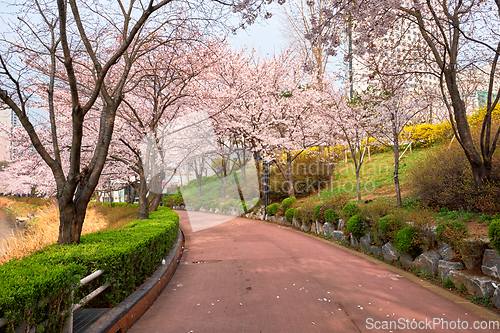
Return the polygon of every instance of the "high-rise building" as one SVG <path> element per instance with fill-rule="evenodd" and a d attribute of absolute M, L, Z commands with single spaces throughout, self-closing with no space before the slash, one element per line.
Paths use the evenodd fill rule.
<path fill-rule="evenodd" d="M 10 148 L 12 144 L 11 140 L 9 138 L 10 134 L 9 132 L 11 128 L 16 127 L 20 127 L 21 124 L 16 114 L 9 108 L 4 104 L 0 102 L 0 123 L 2 123 L 0 130 L 0 161 L 6 161 L 10 160 Z"/>
<path fill-rule="evenodd" d="M 352 65 L 352 74 L 353 90 L 359 92 L 368 88 L 375 72 L 391 75 L 397 80 L 398 74 L 405 76 L 404 88 L 411 94 L 417 95 L 424 91 L 433 91 L 436 96 L 440 96 L 439 77 L 440 70 L 435 61 L 433 56 L 429 51 L 417 25 L 406 18 L 397 18 L 385 36 L 373 41 L 372 45 L 376 51 L 372 54 L 352 57 Z M 442 102 L 437 101 L 429 116 L 435 120 L 446 120 L 447 112 Z M 426 27 L 427 30 L 432 31 L 432 27 Z M 422 119 L 433 121 L 425 117 Z"/>

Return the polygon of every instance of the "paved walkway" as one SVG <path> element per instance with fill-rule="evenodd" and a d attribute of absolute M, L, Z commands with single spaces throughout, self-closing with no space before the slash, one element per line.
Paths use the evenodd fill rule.
<path fill-rule="evenodd" d="M 179 212 L 182 229 L 185 233 L 187 250 L 172 280 L 152 306 L 128 332 L 134 333 L 175 332 L 371 332 L 411 332 L 411 321 L 431 321 L 444 319 L 453 328 L 459 319 L 461 325 L 469 324 L 469 330 L 443 329 L 441 325 L 422 327 L 421 332 L 470 332 L 474 322 L 484 319 L 450 300 L 375 263 L 309 236 L 276 225 L 240 218 L 192 234 L 186 212 Z M 408 325 L 400 329 L 374 330 L 385 321 L 394 321 L 400 325 Z M 195 218 L 203 220 L 214 218 L 212 214 L 198 213 Z M 499 332 L 492 329 L 486 329 L 479 332 Z"/>

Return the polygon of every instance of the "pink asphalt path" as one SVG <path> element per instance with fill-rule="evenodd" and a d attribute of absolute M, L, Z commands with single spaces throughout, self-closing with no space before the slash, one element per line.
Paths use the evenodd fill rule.
<path fill-rule="evenodd" d="M 180 225 L 186 236 L 186 249 L 181 262 L 171 281 L 147 312 L 127 332 L 137 333 L 172 332 L 357 332 L 471 332 L 474 322 L 485 320 L 471 311 L 428 289 L 370 261 L 319 240 L 280 226 L 252 220 L 237 218 L 213 227 L 193 233 L 186 212 L 180 211 Z M 430 330 L 428 326 L 413 331 L 409 323 L 414 319 L 418 322 L 431 321 L 435 318 L 441 318 L 451 326 L 459 320 L 462 326 L 464 321 L 470 326 L 467 330 L 445 329 L 439 324 Z M 372 324 L 399 320 L 410 328 L 376 330 Z M 217 215 L 200 213 L 194 216 L 190 212 L 191 220 L 217 219 Z M 494 329 L 478 330 L 478 332 L 500 332 Z"/>

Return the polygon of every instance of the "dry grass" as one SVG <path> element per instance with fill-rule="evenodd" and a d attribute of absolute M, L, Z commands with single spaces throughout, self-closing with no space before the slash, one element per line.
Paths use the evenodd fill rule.
<path fill-rule="evenodd" d="M 59 213 L 56 201 L 46 201 L 43 204 L 39 202 L 35 203 L 17 199 L 30 199 L 28 198 L 10 198 L 0 197 L 0 207 L 14 212 L 19 216 L 25 215 L 30 212 L 34 212 L 38 214 L 31 222 L 29 227 L 14 233 L 12 237 L 4 241 L 3 245 L 4 253 L 0 253 L 0 264 L 4 263 L 13 258 L 22 258 L 57 241 L 59 232 Z M 82 231 L 82 234 L 86 234 L 104 230 L 121 228 L 126 223 L 133 220 L 137 217 L 137 208 L 131 207 L 108 207 L 97 204 L 89 204 L 86 215 Z"/>

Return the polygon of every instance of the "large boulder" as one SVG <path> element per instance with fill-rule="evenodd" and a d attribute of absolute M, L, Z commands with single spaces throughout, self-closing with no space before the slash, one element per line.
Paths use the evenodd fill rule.
<path fill-rule="evenodd" d="M 400 258 L 399 259 L 401 263 L 404 268 L 408 268 L 412 267 L 414 261 L 411 255 L 405 253 L 401 253 L 403 254 L 400 254 Z"/>
<path fill-rule="evenodd" d="M 342 230 L 345 225 L 345 223 L 343 219 L 339 219 L 337 230 Z"/>
<path fill-rule="evenodd" d="M 413 264 L 418 271 L 422 271 L 426 274 L 433 276 L 437 275 L 438 269 L 439 260 L 441 260 L 441 256 L 437 253 L 433 251 L 429 251 L 423 253 L 415 259 Z"/>
<path fill-rule="evenodd" d="M 496 308 L 500 308 L 500 286 L 497 285 L 497 287 L 491 299 L 491 301 L 495 306 Z"/>
<path fill-rule="evenodd" d="M 309 223 L 302 223 L 301 228 L 302 230 L 307 232 L 311 230 L 311 225 L 313 224 Z"/>
<path fill-rule="evenodd" d="M 331 235 L 334 241 L 341 242 L 345 243 L 346 242 L 346 238 L 344 233 L 342 231 L 334 230 Z"/>
<path fill-rule="evenodd" d="M 496 250 L 490 249 L 486 249 L 484 252 L 482 264 L 481 268 L 484 274 L 495 278 L 500 278 L 500 256 Z"/>
<path fill-rule="evenodd" d="M 389 242 L 382 246 L 382 253 L 385 260 L 392 261 L 398 260 L 399 256 L 400 258 L 400 253 L 398 249 L 390 242 Z"/>
<path fill-rule="evenodd" d="M 323 224 L 323 233 L 324 235 L 333 236 L 332 232 L 335 230 L 333 225 L 331 223 L 327 222 Z"/>
<path fill-rule="evenodd" d="M 442 281 L 445 281 L 449 276 L 449 272 L 453 270 L 461 269 L 464 267 L 463 263 L 459 262 L 453 262 L 445 260 L 439 260 L 438 265 L 438 271 Z"/>
<path fill-rule="evenodd" d="M 369 252 L 371 249 L 372 238 L 370 233 L 369 232 L 364 235 L 364 236 L 360 238 L 359 245 L 361 249 L 367 252 Z"/>
<path fill-rule="evenodd" d="M 299 228 L 301 228 L 301 222 L 297 219 L 294 216 L 292 223 L 293 226 Z"/>
<path fill-rule="evenodd" d="M 437 253 L 441 256 L 443 260 L 449 260 L 453 259 L 456 255 L 454 250 L 453 250 L 451 246 L 445 243 L 444 245 L 437 250 Z"/>
<path fill-rule="evenodd" d="M 463 284 L 467 289 L 468 293 L 474 295 L 490 297 L 494 295 L 498 282 L 488 277 L 471 275 L 464 273 L 465 272 L 451 270 L 448 275 L 457 288 Z"/>
<path fill-rule="evenodd" d="M 351 235 L 350 238 L 350 242 L 352 247 L 358 248 L 360 247 L 360 243 L 355 237 Z"/>
<path fill-rule="evenodd" d="M 370 248 L 371 251 L 373 255 L 378 256 L 382 255 L 382 248 L 379 246 L 372 245 Z"/>
<path fill-rule="evenodd" d="M 316 221 L 317 228 L 316 228 L 317 233 L 322 235 L 323 233 L 323 223 Z"/>

